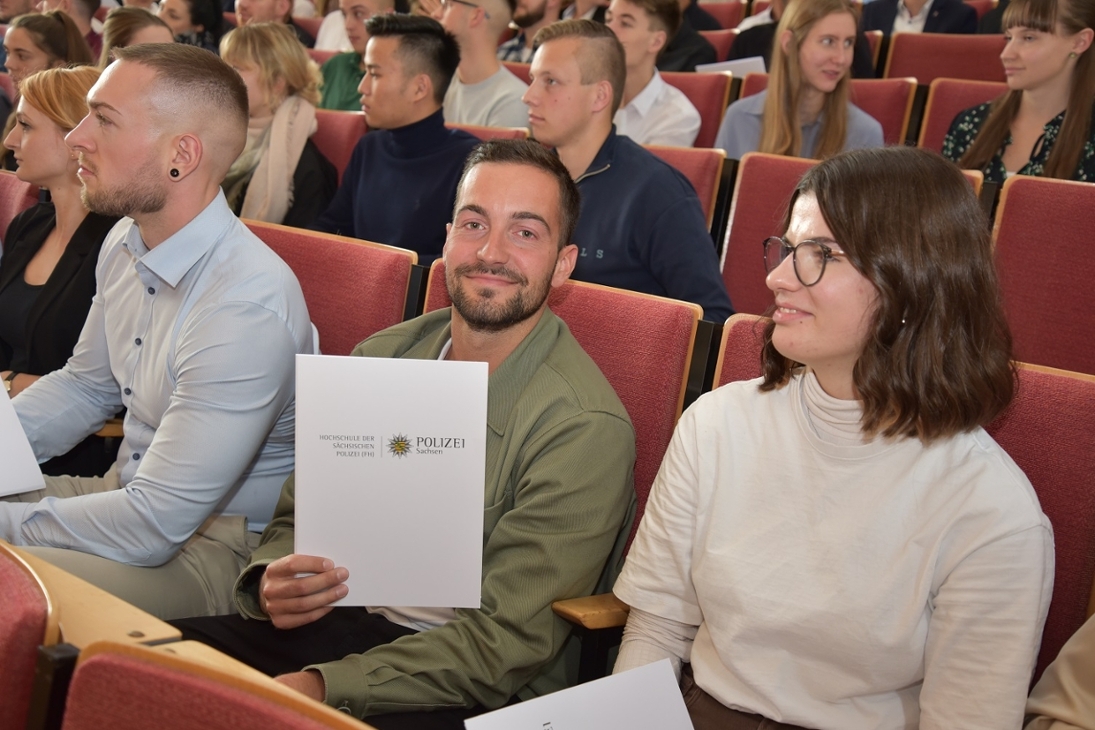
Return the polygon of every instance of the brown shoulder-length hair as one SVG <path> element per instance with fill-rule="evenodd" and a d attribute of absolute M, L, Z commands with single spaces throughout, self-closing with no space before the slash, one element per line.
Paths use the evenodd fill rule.
<path fill-rule="evenodd" d="M 1090 47 L 1078 56 L 1071 74 L 1069 94 L 1064 120 L 1043 171 L 1045 177 L 1071 179 L 1076 173 L 1085 144 L 1089 138 L 1092 119 L 1092 106 L 1095 99 L 1095 55 Z M 1087 28 L 1095 28 L 1095 0 L 1012 0 L 1002 16 L 1005 30 L 1019 26 L 1048 33 L 1076 34 Z M 1019 109 L 1023 90 L 1010 90 L 993 101 L 988 116 L 976 138 L 958 162 L 962 168 L 982 170 L 994 157 L 1010 133 L 1010 127 Z"/>
<path fill-rule="evenodd" d="M 768 91 L 765 102 L 762 132 L 758 151 L 791 156 L 800 156 L 802 152 L 802 138 L 799 115 L 804 86 L 799 56 L 800 49 L 810 31 L 818 21 L 832 14 L 849 14 L 858 26 L 858 9 L 847 0 L 795 0 L 788 4 L 778 24 L 772 49 Z M 840 80 L 833 92 L 827 95 L 822 111 L 822 125 L 813 157 L 824 159 L 842 151 L 846 140 L 850 82 L 850 69 Z M 780 39 L 785 31 L 791 31 L 791 39 L 786 52 L 782 51 Z"/>
<path fill-rule="evenodd" d="M 905 146 L 845 152 L 817 165 L 804 175 L 795 191 L 783 226 L 786 231 L 794 201 L 801 195 L 815 196 L 824 220 L 851 264 L 873 284 L 879 294 L 864 348 L 853 369 L 853 382 L 863 407 L 862 430 L 869 437 L 915 436 L 926 443 L 986 425 L 1008 405 L 1014 393 L 1015 373 L 1011 359 L 1011 337 L 1004 315 L 986 218 L 967 179 L 958 168 L 934 153 Z M 762 360 L 764 375 L 761 391 L 769 391 L 788 383 L 794 369 L 802 366 L 779 353 L 772 344 L 773 323 L 766 328 Z"/>

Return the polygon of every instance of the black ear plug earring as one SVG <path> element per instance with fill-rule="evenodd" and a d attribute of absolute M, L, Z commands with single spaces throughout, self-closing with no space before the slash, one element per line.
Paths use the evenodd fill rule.
<path fill-rule="evenodd" d="M 171 168 L 170 172 L 170 176 L 173 178 L 178 178 L 180 173 L 178 169 Z"/>

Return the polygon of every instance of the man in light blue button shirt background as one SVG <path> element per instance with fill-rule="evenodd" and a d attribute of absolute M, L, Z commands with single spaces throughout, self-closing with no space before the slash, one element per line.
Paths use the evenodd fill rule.
<path fill-rule="evenodd" d="M 232 611 L 232 586 L 273 511 L 282 483 L 293 468 L 294 354 L 312 352 L 311 326 L 299 284 L 289 268 L 232 214 L 219 187 L 225 173 L 244 147 L 248 110 L 246 88 L 236 72 L 211 53 L 179 44 L 124 48 L 89 94 L 90 113 L 66 140 L 79 157 L 85 200 L 92 210 L 125 216 L 107 237 L 97 267 L 97 291 L 79 341 L 67 366 L 40 379 L 12 402 L 39 461 L 68 450 L 125 406 L 124 440 L 116 463 L 104 478 L 47 477 L 45 490 L 0 503 L 0 536 L 165 619 Z"/>

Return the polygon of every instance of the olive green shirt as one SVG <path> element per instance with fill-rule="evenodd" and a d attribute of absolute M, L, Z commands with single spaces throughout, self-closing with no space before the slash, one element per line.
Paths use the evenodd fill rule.
<path fill-rule="evenodd" d="M 440 627 L 423 631 L 340 661 L 312 666 L 325 677 L 327 704 L 350 711 L 354 716 L 474 706 L 499 707 L 516 694 L 525 698 L 563 688 L 573 677 L 574 646 L 562 653 L 570 635 L 569 624 L 552 613 L 551 602 L 609 589 L 618 571 L 635 506 L 632 472 L 635 455 L 634 434 L 628 415 L 609 384 L 560 319 L 547 310 L 533 330 L 489 378 L 486 459 L 482 599 L 480 609 L 457 609 L 455 619 Z M 450 311 L 445 308 L 385 330 L 359 344 L 354 356 L 437 359 L 450 336 Z M 258 568 L 293 551 L 294 480 L 289 477 L 274 515 L 237 586 L 237 605 L 244 616 L 263 618 L 257 603 Z"/>

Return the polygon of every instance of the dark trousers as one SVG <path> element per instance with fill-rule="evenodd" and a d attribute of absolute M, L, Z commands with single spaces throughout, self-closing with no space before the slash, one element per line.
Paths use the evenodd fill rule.
<path fill-rule="evenodd" d="M 200 641 L 270 676 L 299 671 L 305 666 L 339 660 L 350 654 L 361 653 L 415 632 L 392 622 L 380 615 L 367 612 L 364 608 L 336 608 L 316 622 L 290 630 L 278 630 L 268 621 L 246 620 L 237 615 L 183 619 L 169 622 L 183 631 L 183 639 Z M 487 711 L 482 705 L 471 708 L 414 713 L 399 713 L 370 716 L 364 720 L 380 730 L 463 730 L 465 719 Z"/>
<path fill-rule="evenodd" d="M 682 674 L 681 689 L 688 712 L 695 730 L 807 730 L 801 727 L 770 720 L 759 715 L 743 712 L 726 707 L 698 686 L 695 682 L 690 665 L 685 665 Z"/>

